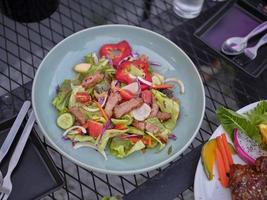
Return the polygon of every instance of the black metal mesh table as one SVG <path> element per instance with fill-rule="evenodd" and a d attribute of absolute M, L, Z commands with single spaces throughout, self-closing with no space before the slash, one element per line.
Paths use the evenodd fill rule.
<path fill-rule="evenodd" d="M 97 25 L 117 23 L 135 25 L 155 31 L 171 39 L 187 53 L 196 65 L 201 75 L 205 87 L 206 97 L 206 109 L 204 120 L 196 138 L 190 146 L 178 159 L 182 161 L 188 153 L 207 140 L 218 125 L 215 115 L 216 108 L 221 105 L 234 109 L 267 97 L 267 74 L 266 70 L 258 79 L 252 78 L 225 62 L 194 38 L 192 33 L 211 15 L 222 5 L 209 1 L 205 1 L 204 13 L 194 20 L 186 20 L 176 16 L 172 10 L 172 0 L 130 1 L 131 0 L 61 0 L 57 10 L 48 18 L 37 23 L 19 23 L 0 13 L 0 121 L 3 121 L 15 115 L 25 99 L 30 99 L 32 81 L 39 64 L 53 46 L 71 34 L 80 30 Z M 45 199 L 100 199 L 104 196 L 119 195 L 124 196 L 150 179 L 156 174 L 161 173 L 162 169 L 143 174 L 130 176 L 118 176 L 101 174 L 79 167 L 61 155 L 43 139 L 45 145 L 63 176 L 66 183 L 62 189 L 46 197 Z M 183 187 L 182 191 L 177 189 L 176 198 L 181 199 L 193 199 L 193 181 Z M 175 185 L 169 189 L 176 192 Z M 189 171 L 185 172 L 192 175 L 195 171 Z"/>

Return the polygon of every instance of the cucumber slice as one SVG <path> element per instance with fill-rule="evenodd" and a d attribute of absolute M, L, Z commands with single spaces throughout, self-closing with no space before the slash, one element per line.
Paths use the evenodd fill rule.
<path fill-rule="evenodd" d="M 57 119 L 57 124 L 60 128 L 65 129 L 67 129 L 71 127 L 72 125 L 73 127 L 74 121 L 74 117 L 69 113 L 64 113 L 60 115 Z"/>

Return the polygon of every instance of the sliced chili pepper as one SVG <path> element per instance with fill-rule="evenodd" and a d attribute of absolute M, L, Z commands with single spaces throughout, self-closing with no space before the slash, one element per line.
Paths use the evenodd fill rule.
<path fill-rule="evenodd" d="M 120 89 L 119 92 L 123 100 L 127 101 L 133 98 L 134 97 L 134 93 L 133 95 L 130 91 L 124 89 Z"/>
<path fill-rule="evenodd" d="M 142 78 L 150 82 L 152 81 L 151 74 L 150 76 L 149 69 L 149 63 L 145 61 L 138 59 L 139 60 L 130 61 L 126 61 L 120 64 L 120 65 L 117 71 L 116 70 L 116 75 L 115 75 L 117 80 L 123 83 L 129 84 L 136 80 L 136 75 L 132 74 L 131 73 L 131 67 L 134 67 L 141 71 L 143 77 Z M 141 83 L 141 90 L 144 90 L 149 88 L 150 87 L 146 85 Z"/>
<path fill-rule="evenodd" d="M 91 99 L 90 95 L 86 92 L 77 92 L 75 96 L 76 101 L 82 103 L 87 103 L 91 101 Z"/>
<path fill-rule="evenodd" d="M 116 68 L 117 67 L 121 60 L 125 58 L 130 55 L 132 50 L 129 44 L 126 40 L 124 40 L 118 43 L 112 43 L 103 45 L 100 49 L 99 53 L 101 57 L 106 57 L 112 59 L 113 64 Z"/>

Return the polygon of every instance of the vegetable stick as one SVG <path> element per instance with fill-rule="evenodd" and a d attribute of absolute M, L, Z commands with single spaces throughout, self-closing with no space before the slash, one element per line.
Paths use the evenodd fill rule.
<path fill-rule="evenodd" d="M 219 135 L 216 139 L 217 144 L 218 148 L 222 155 L 224 167 L 227 173 L 231 172 L 230 171 L 230 166 L 226 152 L 226 151 L 223 144 L 222 137 L 220 136 Z"/>
<path fill-rule="evenodd" d="M 108 119 L 107 115 L 104 110 L 99 103 L 95 101 L 95 102 L 97 106 L 101 112 L 103 116 L 107 121 Z"/>
<path fill-rule="evenodd" d="M 168 89 L 173 87 L 173 85 L 167 84 L 164 84 L 160 85 L 153 85 L 152 88 L 155 89 Z"/>
<path fill-rule="evenodd" d="M 229 180 L 227 176 L 226 175 L 226 171 L 224 167 L 223 158 L 221 153 L 219 149 L 217 147 L 215 151 L 216 157 L 215 155 L 216 159 L 217 166 L 219 177 L 219 179 L 223 187 L 228 187 L 228 184 Z"/>
<path fill-rule="evenodd" d="M 222 140 L 224 147 L 226 150 L 226 152 L 230 167 L 233 163 L 233 159 L 231 153 L 229 149 L 228 144 L 225 133 L 223 133 L 222 136 Z"/>

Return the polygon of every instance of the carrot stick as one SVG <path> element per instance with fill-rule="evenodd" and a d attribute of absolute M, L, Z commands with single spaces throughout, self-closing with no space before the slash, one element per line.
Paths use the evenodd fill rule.
<path fill-rule="evenodd" d="M 107 117 L 106 113 L 99 103 L 95 101 L 95 102 L 97 106 L 101 112 L 103 116 L 107 121 L 108 119 L 108 115 Z"/>
<path fill-rule="evenodd" d="M 217 147 L 215 151 L 216 154 L 215 154 L 218 171 L 219 177 L 219 179 L 223 187 L 228 187 L 228 184 L 229 180 L 226 174 L 226 171 L 224 167 L 224 164 L 222 155 L 219 149 Z"/>
<path fill-rule="evenodd" d="M 230 167 L 233 163 L 233 160 L 230 150 L 228 146 L 228 144 L 225 133 L 223 133 L 222 136 L 222 140 L 224 147 L 226 150 L 226 152 Z"/>
<path fill-rule="evenodd" d="M 160 85 L 153 85 L 152 88 L 155 89 L 168 89 L 173 87 L 173 85 L 167 84 L 164 84 Z"/>
<path fill-rule="evenodd" d="M 228 174 L 230 171 L 230 166 L 226 152 L 226 151 L 223 144 L 222 137 L 220 136 L 219 135 L 216 139 L 217 144 L 218 148 L 222 155 L 224 166 L 225 169 Z"/>

